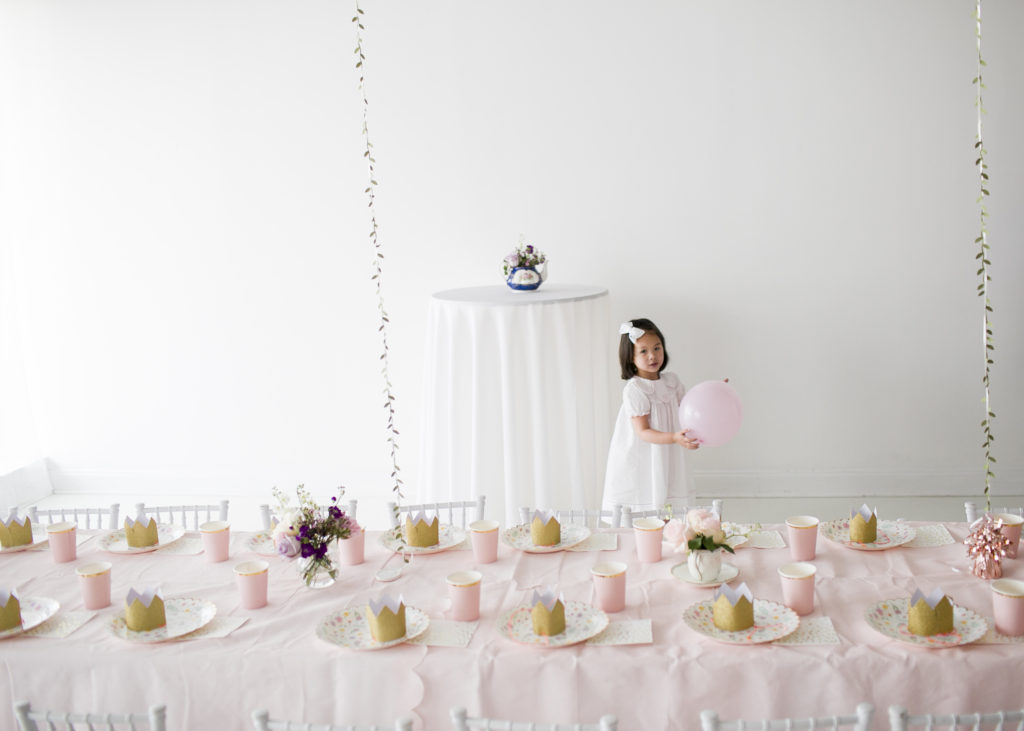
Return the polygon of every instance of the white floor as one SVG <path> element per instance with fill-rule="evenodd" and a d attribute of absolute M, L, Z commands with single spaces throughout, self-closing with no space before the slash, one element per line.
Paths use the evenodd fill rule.
<path fill-rule="evenodd" d="M 828 519 L 846 516 L 852 508 L 865 502 L 872 507 L 876 507 L 883 518 L 904 518 L 909 520 L 960 521 L 965 520 L 964 501 L 975 501 L 980 514 L 985 508 L 983 496 L 939 497 L 854 497 L 730 498 L 723 501 L 723 518 L 738 522 L 782 523 L 788 515 L 809 514 Z M 137 496 L 102 494 L 55 494 L 32 504 L 41 507 L 106 506 L 118 501 L 122 517 L 134 513 Z M 272 503 L 271 496 L 258 497 L 240 496 L 225 496 L 230 500 L 229 517 L 235 530 L 258 530 L 261 526 L 260 503 Z M 379 530 L 388 527 L 387 499 L 363 498 L 358 501 L 357 519 L 369 530 Z M 149 505 L 207 504 L 214 501 L 208 496 L 180 494 L 173 496 L 154 496 L 146 499 Z M 992 507 L 995 511 L 1007 506 L 1019 507 L 1024 504 L 1024 496 L 995 497 Z"/>

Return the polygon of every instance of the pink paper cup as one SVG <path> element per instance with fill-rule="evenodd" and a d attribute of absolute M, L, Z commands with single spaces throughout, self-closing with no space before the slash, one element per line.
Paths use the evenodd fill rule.
<path fill-rule="evenodd" d="M 234 567 L 236 581 L 240 594 L 242 607 L 246 609 L 257 609 L 266 606 L 267 602 L 268 580 L 269 563 L 261 560 L 242 562 Z"/>
<path fill-rule="evenodd" d="M 452 608 L 452 619 L 458 621 L 471 621 L 479 619 L 480 613 L 480 593 L 482 574 L 476 571 L 461 571 L 450 574 L 446 577 Z"/>
<path fill-rule="evenodd" d="M 95 610 L 105 608 L 111 604 L 111 576 L 112 564 L 108 562 L 94 562 L 77 567 L 76 571 L 82 591 L 84 607 L 89 610 Z"/>
<path fill-rule="evenodd" d="M 594 583 L 598 606 L 602 611 L 611 613 L 622 611 L 625 607 L 625 596 L 627 564 L 620 562 L 597 563 L 591 570 Z"/>
<path fill-rule="evenodd" d="M 993 603 L 993 608 L 996 631 L 1003 635 L 1010 636 L 1019 636 L 1024 635 L 1024 581 L 1012 579 L 997 579 L 991 583 Z"/>
<path fill-rule="evenodd" d="M 55 563 L 65 563 L 75 560 L 77 556 L 77 525 L 72 522 L 59 522 L 47 525 L 48 540 L 52 557 Z"/>
<path fill-rule="evenodd" d="M 784 564 L 778 570 L 782 586 L 783 603 L 801 616 L 814 612 L 814 591 L 816 568 L 813 564 L 800 562 Z"/>
<path fill-rule="evenodd" d="M 499 531 L 499 522 L 492 520 L 478 520 L 469 525 L 472 548 L 475 560 L 479 563 L 490 563 L 495 562 L 497 558 Z"/>
<path fill-rule="evenodd" d="M 662 558 L 662 546 L 664 523 L 661 519 L 650 517 L 633 520 L 634 535 L 638 557 L 641 562 L 650 563 L 659 562 Z"/>
<path fill-rule="evenodd" d="M 1018 553 L 1018 548 L 1024 523 L 1024 517 L 1006 513 L 1001 513 L 993 516 L 995 518 L 1000 519 L 1004 522 L 1001 531 L 1002 535 L 1006 536 L 1010 542 L 1006 550 L 1006 556 L 1012 558 L 1016 558 Z"/>
<path fill-rule="evenodd" d="M 230 522 L 217 520 L 202 523 L 199 527 L 203 549 L 208 562 L 222 562 L 227 560 L 229 556 L 230 536 Z"/>
<path fill-rule="evenodd" d="M 794 561 L 809 561 L 814 559 L 816 555 L 816 544 L 819 520 L 813 516 L 803 515 L 790 517 L 786 521 L 791 557 Z"/>
<path fill-rule="evenodd" d="M 349 538 L 338 540 L 339 564 L 349 566 L 363 564 L 365 556 L 365 530 L 350 532 Z"/>

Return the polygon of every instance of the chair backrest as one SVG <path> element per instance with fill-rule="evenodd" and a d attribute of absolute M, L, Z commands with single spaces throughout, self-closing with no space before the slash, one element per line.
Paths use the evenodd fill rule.
<path fill-rule="evenodd" d="M 874 710 L 874 706 L 867 702 L 858 704 L 855 714 L 805 718 L 790 718 L 766 720 L 721 720 L 715 711 L 707 710 L 701 712 L 700 717 L 702 731 L 786 731 L 804 729 L 823 731 L 850 726 L 856 731 L 870 731 Z"/>
<path fill-rule="evenodd" d="M 621 513 L 621 520 L 623 527 L 631 527 L 634 519 L 646 517 L 655 517 L 666 519 L 670 517 L 669 512 L 666 508 L 646 509 L 636 509 L 630 506 L 622 506 Z M 684 512 L 677 509 L 673 512 L 672 517 L 681 518 L 685 517 L 685 512 L 696 509 L 701 509 L 709 510 L 713 513 L 721 520 L 722 518 L 723 500 L 719 499 L 713 499 L 711 506 L 693 506 L 689 508 Z"/>
<path fill-rule="evenodd" d="M 451 709 L 450 714 L 454 731 L 468 731 L 472 729 L 484 729 L 495 731 L 617 731 L 617 718 L 613 715 L 603 715 L 597 723 L 590 724 L 584 723 L 564 723 L 552 722 L 548 723 L 530 722 L 523 722 L 475 717 L 469 717 L 464 707 L 456 707 Z"/>
<path fill-rule="evenodd" d="M 118 527 L 119 515 L 119 503 L 113 503 L 108 508 L 90 507 L 68 507 L 46 508 L 30 507 L 25 510 L 34 524 L 40 524 L 42 517 L 47 524 L 68 521 L 76 523 L 80 528 L 89 529 L 101 529 L 114 530 Z"/>
<path fill-rule="evenodd" d="M 257 731 L 408 731 L 412 731 L 412 719 L 401 717 L 391 724 L 363 726 L 352 725 L 314 724 L 303 722 L 296 722 L 280 720 L 271 720 L 267 710 L 257 710 L 252 713 L 252 720 Z"/>
<path fill-rule="evenodd" d="M 166 731 L 166 705 L 152 706 L 147 713 L 87 713 L 40 711 L 32 710 L 29 701 L 21 701 L 14 704 L 14 711 L 21 731 L 86 731 L 106 731 L 139 730 L 148 728 L 152 731 Z"/>
<path fill-rule="evenodd" d="M 889 707 L 889 718 L 890 728 L 894 731 L 904 731 L 911 726 L 923 726 L 929 729 L 945 726 L 953 730 L 969 728 L 973 731 L 981 731 L 981 729 L 990 729 L 994 731 L 1009 731 L 1013 729 L 1024 731 L 1024 709 L 990 713 L 978 713 L 935 715 L 930 714 L 918 715 L 910 715 L 905 707 L 894 705 Z"/>
<path fill-rule="evenodd" d="M 154 518 L 157 523 L 168 522 L 180 525 L 189 530 L 197 530 L 202 523 L 214 520 L 226 521 L 228 518 L 229 500 L 222 500 L 217 504 L 161 506 L 150 506 L 143 503 L 136 503 L 136 514 L 143 511 L 148 516 Z"/>
<path fill-rule="evenodd" d="M 397 527 L 403 514 L 414 513 L 422 511 L 429 515 L 436 515 L 440 523 L 455 525 L 465 528 L 471 522 L 484 519 L 486 496 L 480 495 L 474 500 L 426 503 L 411 505 L 398 505 L 393 502 L 388 502 L 388 517 L 392 528 Z"/>
<path fill-rule="evenodd" d="M 259 506 L 260 512 L 261 525 L 263 530 L 271 530 L 272 526 L 272 519 L 271 510 L 269 504 L 262 504 Z M 353 519 L 356 519 L 358 502 L 355 498 L 348 501 L 345 511 L 346 515 Z"/>
<path fill-rule="evenodd" d="M 972 501 L 967 501 L 964 503 L 965 511 L 965 517 L 968 525 L 972 525 L 983 515 L 979 515 L 977 511 L 976 503 Z M 991 511 L 991 514 L 1005 513 L 1024 517 L 1024 507 L 1011 508 L 1009 507 L 1004 507 L 1001 509 Z"/>
<path fill-rule="evenodd" d="M 621 506 L 615 505 L 612 510 L 567 509 L 554 511 L 560 524 L 570 523 L 583 525 L 595 529 L 606 527 L 616 528 L 620 527 L 621 515 Z M 530 524 L 535 509 L 527 506 L 520 507 L 520 520 L 522 524 Z"/>

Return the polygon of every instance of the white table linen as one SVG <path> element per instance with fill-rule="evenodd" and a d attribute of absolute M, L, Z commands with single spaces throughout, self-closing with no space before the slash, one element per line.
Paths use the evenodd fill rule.
<path fill-rule="evenodd" d="M 524 506 L 560 509 L 600 504 L 612 419 L 610 391 L 617 336 L 609 324 L 607 289 L 595 286 L 546 283 L 535 292 L 516 292 L 502 285 L 435 292 L 430 301 L 426 336 L 420 454 L 420 477 L 417 496 L 422 501 L 464 500 L 483 494 L 487 496 L 487 516 L 504 522 Z"/>

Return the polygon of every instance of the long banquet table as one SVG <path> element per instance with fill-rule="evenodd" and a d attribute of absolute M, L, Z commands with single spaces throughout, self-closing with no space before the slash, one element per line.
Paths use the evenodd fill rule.
<path fill-rule="evenodd" d="M 411 715 L 417 728 L 448 729 L 449 708 L 461 704 L 472 714 L 521 720 L 592 722 L 607 712 L 618 716 L 620 729 L 697 728 L 699 711 L 710 707 L 729 719 L 850 713 L 859 701 L 876 705 L 875 728 L 886 728 L 885 709 L 893 703 L 944 712 L 1020 708 L 1024 644 L 974 644 L 943 650 L 921 649 L 880 635 L 864 621 L 864 609 L 881 599 L 908 596 L 915 586 L 946 589 L 958 603 L 991 618 L 989 584 L 967 572 L 963 524 L 946 524 L 956 544 L 866 552 L 851 550 L 819 536 L 815 617 L 830 616 L 841 642 L 835 645 L 725 645 L 695 632 L 680 620 L 685 607 L 711 597 L 711 591 L 673 578 L 671 569 L 682 557 L 667 552 L 660 564 L 639 564 L 630 531 L 619 531 L 617 551 L 526 554 L 501 544 L 497 563 L 476 565 L 471 551 L 455 550 L 415 557 L 395 583 L 381 584 L 373 576 L 391 555 L 370 533 L 364 565 L 342 568 L 338 582 L 325 589 L 303 587 L 293 564 L 271 557 L 269 605 L 259 610 L 241 610 L 231 567 L 253 557 L 245 534 L 233 535 L 231 560 L 213 564 L 201 556 L 158 552 L 123 556 L 102 552 L 95 537 L 79 545 L 77 562 L 54 565 L 47 550 L 0 554 L 0 585 L 15 585 L 23 597 L 44 596 L 59 600 L 62 611 L 83 611 L 74 566 L 97 560 L 113 562 L 113 604 L 63 640 L 21 636 L 0 641 L 0 728 L 12 728 L 11 702 L 25 698 L 43 708 L 124 711 L 166 702 L 170 729 L 247 729 L 252 709 L 268 708 L 272 718 L 368 724 Z M 609 646 L 578 645 L 555 650 L 512 643 L 498 630 L 496 617 L 527 600 L 533 587 L 556 585 L 567 600 L 594 601 L 589 567 L 611 559 L 628 563 L 627 608 L 609 619 L 652 619 L 653 644 Z M 467 648 L 404 644 L 379 651 L 355 651 L 325 642 L 314 634 L 319 620 L 337 610 L 364 604 L 384 590 L 396 591 L 435 620 L 450 618 L 444 576 L 470 567 L 483 572 L 481 620 Z M 219 614 L 249 619 L 225 638 L 148 644 L 131 643 L 113 636 L 109 625 L 129 587 L 160 583 L 166 597 L 195 596 L 215 602 Z M 790 560 L 788 549 L 741 548 L 730 558 L 757 598 L 782 601 L 776 568 Z M 1006 576 L 1023 579 L 1022 559 L 1006 562 Z"/>

